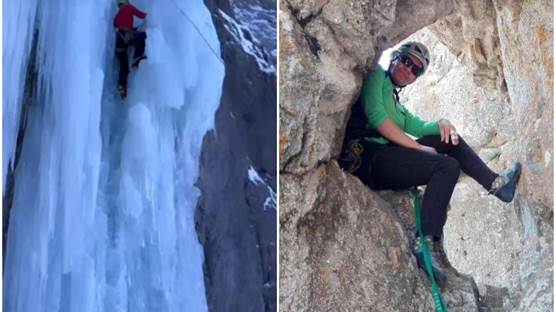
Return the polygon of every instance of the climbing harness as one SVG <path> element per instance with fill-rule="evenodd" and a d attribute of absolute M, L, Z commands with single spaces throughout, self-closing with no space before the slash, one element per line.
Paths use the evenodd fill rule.
<path fill-rule="evenodd" d="M 134 37 L 134 34 L 132 30 L 126 30 L 120 29 L 116 31 L 117 35 L 122 39 L 126 47 L 127 46 L 128 46 L 131 41 Z"/>
<path fill-rule="evenodd" d="M 419 232 L 419 236 L 421 247 L 425 262 L 426 266 L 427 272 L 431 281 L 433 299 L 435 304 L 435 312 L 449 312 L 442 298 L 433 273 L 432 266 L 430 258 L 429 249 L 425 241 L 421 225 L 420 214 L 420 192 L 416 187 L 412 189 L 414 200 L 413 202 L 415 218 L 416 226 Z"/>
<path fill-rule="evenodd" d="M 362 144 L 360 143 L 360 139 L 354 139 L 349 142 L 343 156 L 339 158 L 340 161 L 343 169 L 353 174 L 362 164 L 361 155 L 364 150 Z"/>

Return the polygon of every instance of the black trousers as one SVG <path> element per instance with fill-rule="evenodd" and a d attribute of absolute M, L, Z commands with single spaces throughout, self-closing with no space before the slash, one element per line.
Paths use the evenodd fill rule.
<path fill-rule="evenodd" d="M 497 176 L 466 143 L 460 136 L 458 146 L 441 142 L 439 135 L 427 136 L 417 140 L 420 144 L 433 147 L 437 150 L 438 154 L 436 155 L 396 145 L 378 146 L 378 144 L 368 144 L 367 150 L 371 151 L 363 157 L 363 169 L 355 173 L 374 190 L 387 189 L 399 190 L 422 185 L 427 185 L 423 198 L 421 216 L 422 227 L 425 235 L 431 235 L 437 239 L 441 238 L 443 229 L 447 216 L 447 208 L 461 170 L 480 184 L 488 191 Z"/>
<path fill-rule="evenodd" d="M 118 82 L 118 84 L 127 87 L 127 83 L 129 72 L 129 62 L 127 54 L 127 47 L 135 47 L 134 56 L 133 58 L 134 60 L 144 55 L 145 46 L 146 34 L 145 32 L 135 31 L 127 31 L 121 30 L 116 33 L 116 47 L 115 51 L 120 67 Z"/>

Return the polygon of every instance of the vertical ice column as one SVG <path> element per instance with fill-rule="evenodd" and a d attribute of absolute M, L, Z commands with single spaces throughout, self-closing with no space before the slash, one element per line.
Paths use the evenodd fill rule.
<path fill-rule="evenodd" d="M 128 97 L 125 103 L 129 108 L 124 125 L 121 160 L 121 180 L 119 186 L 118 205 L 121 209 L 118 233 L 123 262 L 120 267 L 125 268 L 126 275 L 132 281 L 125 291 L 130 306 L 136 310 L 178 311 L 185 307 L 192 311 L 207 311 L 203 272 L 203 251 L 199 243 L 195 229 L 194 217 L 199 193 L 194 184 L 198 176 L 199 157 L 204 133 L 214 126 L 214 115 L 219 104 L 224 73 L 224 67 L 219 55 L 219 43 L 209 12 L 202 1 L 185 1 L 164 0 L 147 4 L 147 51 L 148 59 L 142 62 L 138 70 L 130 75 Z"/>
<path fill-rule="evenodd" d="M 27 69 L 26 67 L 31 49 L 37 4 L 37 0 L 30 0 L 28 1 L 7 1 L 3 6 L 3 102 L 2 108 L 3 118 L 3 194 L 6 184 L 6 176 L 8 173 L 8 166 L 14 161 L 17 136 L 21 111 L 22 97 L 24 90 Z"/>
<path fill-rule="evenodd" d="M 29 122 L 17 175 L 11 221 L 9 229 L 5 270 L 4 311 L 93 311 L 94 290 L 93 285 L 95 245 L 96 241 L 95 215 L 100 153 L 99 119 L 107 25 L 105 17 L 108 1 L 101 2 L 73 1 L 45 1 L 38 4 L 37 17 L 39 31 L 37 57 L 38 80 L 36 98 L 29 112 Z"/>

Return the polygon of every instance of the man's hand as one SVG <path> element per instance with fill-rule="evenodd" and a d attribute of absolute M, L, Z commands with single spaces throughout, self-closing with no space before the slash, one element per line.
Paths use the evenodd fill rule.
<path fill-rule="evenodd" d="M 439 127 L 440 131 L 441 141 L 446 143 L 447 145 L 451 141 L 453 145 L 458 145 L 459 143 L 459 136 L 456 131 L 455 127 L 449 121 L 445 119 L 440 119 L 438 122 Z"/>
<path fill-rule="evenodd" d="M 420 145 L 418 150 L 421 151 L 435 155 L 437 154 L 437 152 L 435 148 L 423 145 Z"/>

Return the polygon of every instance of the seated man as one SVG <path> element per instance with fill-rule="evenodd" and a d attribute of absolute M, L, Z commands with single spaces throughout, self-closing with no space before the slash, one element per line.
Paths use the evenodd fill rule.
<path fill-rule="evenodd" d="M 353 105 L 351 115 L 347 125 L 342 157 L 339 161 L 343 168 L 360 178 L 362 182 L 375 190 L 391 189 L 398 190 L 426 184 L 426 189 L 422 201 L 422 228 L 426 244 L 430 251 L 430 258 L 435 278 L 439 284 L 444 284 L 447 279 L 441 267 L 440 254 L 436 252 L 439 246 L 447 216 L 448 205 L 461 171 L 479 183 L 485 189 L 502 201 L 507 203 L 513 201 L 521 171 L 521 164 L 516 162 L 504 172 L 499 174 L 490 169 L 457 132 L 455 127 L 449 120 L 425 121 L 410 112 L 400 101 L 399 93 L 402 88 L 414 82 L 426 72 L 430 62 L 430 56 L 427 48 L 419 42 L 406 42 L 391 54 L 389 67 L 385 69 L 379 67 L 365 79 L 359 101 Z M 426 271 L 420 238 L 416 236 L 414 242 L 414 252 L 419 267 Z"/>

